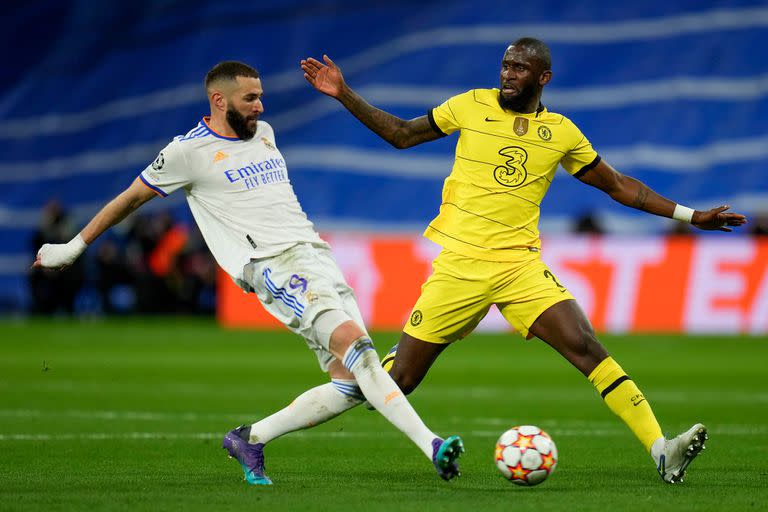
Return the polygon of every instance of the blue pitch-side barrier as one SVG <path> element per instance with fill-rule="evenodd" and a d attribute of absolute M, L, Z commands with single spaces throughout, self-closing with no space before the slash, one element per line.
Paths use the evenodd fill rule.
<path fill-rule="evenodd" d="M 189 131 L 208 110 L 200 81 L 207 70 L 219 60 L 236 59 L 254 64 L 264 76 L 266 120 L 272 123 L 298 196 L 311 218 L 324 230 L 354 228 L 419 232 L 437 211 L 443 179 L 449 173 L 456 136 L 405 151 L 394 150 L 358 123 L 335 102 L 313 91 L 303 80 L 297 61 L 326 52 L 343 68 L 347 81 L 374 104 L 405 118 L 418 116 L 456 92 L 498 85 L 499 62 L 508 41 L 524 35 L 541 37 L 552 47 L 554 79 L 545 91 L 544 104 L 574 120 L 608 162 L 682 203 L 701 208 L 726 202 L 750 214 L 768 206 L 768 175 L 763 168 L 768 149 L 768 6 L 761 2 L 651 1 L 635 5 L 586 1 L 543 1 L 525 4 L 476 0 L 471 2 L 326 2 L 152 1 L 96 3 L 84 0 L 37 2 L 6 13 L 1 47 L 13 50 L 2 70 L 0 141 L 3 156 L 0 167 L 0 311 L 19 310 L 26 303 L 25 269 L 34 257 L 29 237 L 39 220 L 40 207 L 55 196 L 82 222 L 122 190 L 173 136 Z M 556 230 L 569 226 L 574 217 L 591 210 L 616 229 L 651 232 L 665 229 L 668 224 L 623 208 L 561 172 L 543 205 L 542 228 Z M 189 218 L 181 192 L 147 206 L 173 209 L 177 216 Z"/>

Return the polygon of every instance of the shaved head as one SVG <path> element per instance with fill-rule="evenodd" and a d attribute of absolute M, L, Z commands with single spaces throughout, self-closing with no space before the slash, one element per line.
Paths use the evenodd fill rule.
<path fill-rule="evenodd" d="M 542 71 L 547 70 L 551 70 L 551 55 L 550 50 L 546 44 L 542 41 L 531 37 L 522 37 L 510 44 L 507 50 L 508 51 L 512 48 L 525 49 L 529 57 L 538 62 Z"/>
<path fill-rule="evenodd" d="M 225 61 L 217 64 L 207 73 L 204 81 L 206 91 L 209 96 L 214 89 L 217 89 L 229 91 L 237 87 L 237 77 L 259 78 L 259 72 L 254 68 L 244 63 L 236 61 Z"/>

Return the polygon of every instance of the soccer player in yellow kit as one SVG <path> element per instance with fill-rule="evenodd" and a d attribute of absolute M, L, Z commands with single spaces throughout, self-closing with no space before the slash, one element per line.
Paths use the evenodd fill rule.
<path fill-rule="evenodd" d="M 507 48 L 502 59 L 499 89 L 475 89 L 453 97 L 421 117 L 407 121 L 371 106 L 346 84 L 339 68 L 325 55 L 324 64 L 312 58 L 300 61 L 306 80 L 318 90 L 340 101 L 363 124 L 399 150 L 459 132 L 454 167 L 445 182 L 440 212 L 423 234 L 444 248 L 433 262 L 433 273 L 425 283 L 400 340 L 383 364 L 392 363 L 389 371 L 404 393 L 410 393 L 421 381 L 437 357 L 451 343 L 469 335 L 494 303 L 503 315 L 525 338 L 536 336 L 554 348 L 588 378 L 613 412 L 620 416 L 652 456 L 663 482 L 682 482 L 687 466 L 704 447 L 706 428 L 699 423 L 673 439 L 665 439 L 650 406 L 638 388 L 596 338 L 592 326 L 566 287 L 542 262 L 538 225 L 540 204 L 551 183 L 558 165 L 586 184 L 601 189 L 619 203 L 660 216 L 686 221 L 701 229 L 727 231 L 746 222 L 744 215 L 726 212 L 728 205 L 698 212 L 662 197 L 638 180 L 621 174 L 600 158 L 582 132 L 565 116 L 548 111 L 540 102 L 542 90 L 552 77 L 550 49 L 538 39 L 520 38 Z"/>

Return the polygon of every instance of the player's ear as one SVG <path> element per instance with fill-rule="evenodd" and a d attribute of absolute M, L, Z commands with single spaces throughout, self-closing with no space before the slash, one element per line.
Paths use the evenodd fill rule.
<path fill-rule="evenodd" d="M 549 83 L 552 77 L 552 73 L 551 70 L 545 70 L 547 71 L 542 72 L 539 77 L 539 85 L 543 86 Z"/>
<path fill-rule="evenodd" d="M 227 104 L 226 99 L 221 91 L 215 90 L 210 94 L 210 101 L 211 107 L 223 112 L 227 110 Z"/>

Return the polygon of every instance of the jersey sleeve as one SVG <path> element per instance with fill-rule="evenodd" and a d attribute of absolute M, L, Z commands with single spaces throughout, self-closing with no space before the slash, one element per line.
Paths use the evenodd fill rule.
<path fill-rule="evenodd" d="M 191 182 L 191 170 L 187 164 L 185 155 L 178 141 L 175 140 L 169 144 L 158 154 L 157 158 L 140 173 L 139 177 L 144 184 L 158 194 L 164 197 L 178 189 L 187 185 Z"/>
<path fill-rule="evenodd" d="M 466 97 L 471 91 L 450 98 L 440 105 L 432 109 L 428 112 L 428 116 L 431 126 L 439 133 L 448 135 L 462 128 L 461 115 L 463 110 L 462 106 Z"/>
<path fill-rule="evenodd" d="M 575 143 L 572 147 L 561 160 L 561 165 L 573 176 L 590 169 L 599 163 L 600 157 L 593 148 L 590 142 L 572 122 L 567 121 L 571 131 L 570 135 Z"/>

